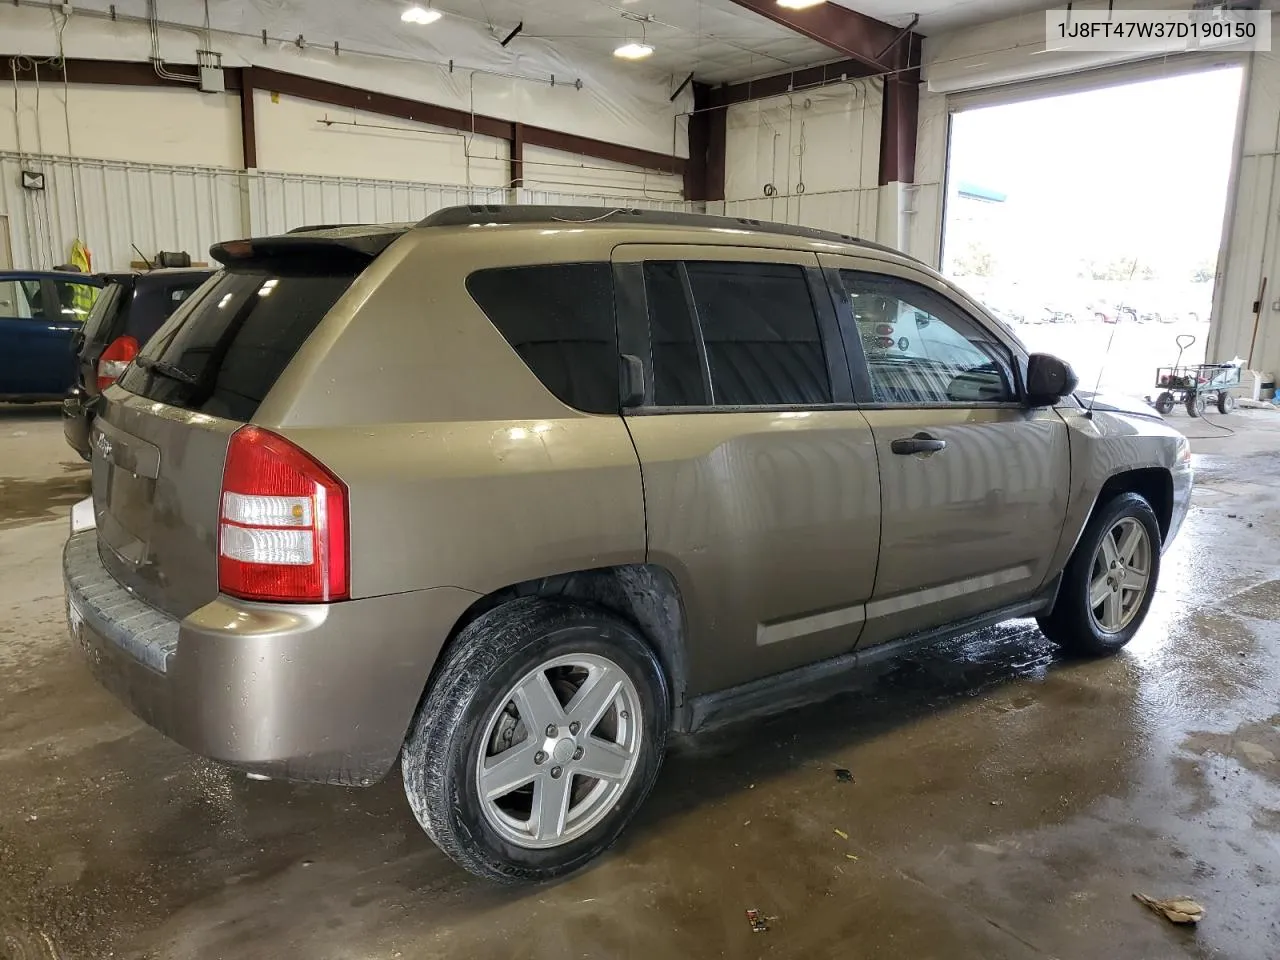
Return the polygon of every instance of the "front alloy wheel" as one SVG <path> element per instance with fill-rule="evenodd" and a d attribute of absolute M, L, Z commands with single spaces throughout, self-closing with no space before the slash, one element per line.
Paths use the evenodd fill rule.
<path fill-rule="evenodd" d="M 1109 654 L 1121 649 L 1140 628 L 1152 601 L 1159 576 L 1161 534 L 1159 524 L 1148 502 L 1137 493 L 1121 493 L 1097 505 L 1062 573 L 1053 610 L 1037 619 L 1043 632 L 1068 653 L 1089 656 Z"/>
<path fill-rule="evenodd" d="M 1134 517 L 1123 517 L 1103 536 L 1094 558 L 1090 586 L 1090 613 L 1099 629 L 1112 634 L 1122 631 L 1134 618 L 1143 605 L 1150 580 L 1152 548 L 1145 527 Z"/>

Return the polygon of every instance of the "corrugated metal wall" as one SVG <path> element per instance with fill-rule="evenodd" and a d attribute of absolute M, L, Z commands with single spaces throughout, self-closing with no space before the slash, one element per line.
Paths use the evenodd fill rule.
<path fill-rule="evenodd" d="M 215 242 L 242 236 L 278 233 L 304 224 L 415 221 L 443 207 L 472 203 L 506 203 L 510 193 L 497 188 L 147 164 L 75 158 L 0 153 L 0 216 L 7 217 L 14 268 L 45 269 L 67 261 L 72 240 L 79 238 L 90 247 L 96 270 L 126 269 L 138 257 L 134 244 L 150 259 L 159 251 L 186 251 L 197 261 L 206 259 L 208 248 Z M 700 205 L 642 198 L 520 190 L 516 202 L 532 204 L 580 204 L 696 211 Z M 22 189 L 21 170 L 40 172 L 46 177 L 43 192 Z"/>
<path fill-rule="evenodd" d="M 707 205 L 709 212 L 735 217 L 742 217 L 798 225 L 866 238 L 874 238 L 876 234 L 880 192 L 878 186 L 869 188 L 818 191 L 793 195 L 732 200 Z"/>
<path fill-rule="evenodd" d="M 241 178 L 236 172 L 215 168 L 181 167 L 0 153 L 0 214 L 8 218 L 11 251 L 14 268 L 43 269 L 67 262 L 72 241 L 78 237 L 90 247 L 96 269 L 125 269 L 137 256 L 130 244 L 135 244 L 149 258 L 159 251 L 187 250 L 196 260 L 203 259 L 211 242 L 242 234 Z M 41 191 L 22 189 L 21 170 L 43 173 L 46 187 Z"/>
<path fill-rule="evenodd" d="M 569 205 L 615 207 L 649 209 L 682 212 L 702 212 L 704 206 L 700 203 L 649 198 L 637 195 L 617 196 L 608 196 L 601 194 L 593 194 L 522 189 L 518 193 L 517 203 L 535 205 Z"/>
<path fill-rule="evenodd" d="M 726 202 L 708 205 L 709 212 L 800 225 L 870 238 L 877 237 L 880 196 L 878 173 L 882 94 L 880 81 L 867 79 L 730 106 L 727 118 Z"/>
<path fill-rule="evenodd" d="M 499 188 L 456 186 L 400 181 L 332 177 L 262 172 L 254 172 L 246 176 L 252 235 L 280 233 L 304 224 L 347 223 L 414 222 L 441 208 L 474 203 L 507 203 L 507 192 Z"/>

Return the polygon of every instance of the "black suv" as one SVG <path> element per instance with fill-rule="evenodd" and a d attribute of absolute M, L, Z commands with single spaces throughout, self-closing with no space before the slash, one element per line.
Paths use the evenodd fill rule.
<path fill-rule="evenodd" d="M 206 269 L 175 268 L 154 270 L 144 273 L 105 274 L 106 287 L 95 303 L 80 332 L 74 338 L 72 348 L 78 357 L 75 385 L 63 402 L 64 434 L 69 444 L 86 460 L 90 460 L 89 435 L 99 396 L 124 370 L 140 349 L 182 302 L 214 272 Z"/>

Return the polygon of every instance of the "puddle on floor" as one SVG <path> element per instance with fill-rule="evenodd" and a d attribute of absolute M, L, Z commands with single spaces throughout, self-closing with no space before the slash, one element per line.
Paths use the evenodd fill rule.
<path fill-rule="evenodd" d="M 82 468 L 58 477 L 35 479 L 0 477 L 0 528 L 20 526 L 56 517 L 58 508 L 69 507 L 90 494 L 90 473 Z"/>

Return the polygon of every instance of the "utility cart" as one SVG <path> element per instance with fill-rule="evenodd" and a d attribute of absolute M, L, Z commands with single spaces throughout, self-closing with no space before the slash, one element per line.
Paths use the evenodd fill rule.
<path fill-rule="evenodd" d="M 1185 350 L 1195 342 L 1195 335 L 1183 334 L 1174 339 L 1179 348 L 1177 360 L 1173 366 L 1157 368 L 1155 386 L 1163 391 L 1154 400 L 1154 408 L 1163 415 L 1168 415 L 1179 402 L 1184 405 L 1189 416 L 1198 417 L 1203 415 L 1210 400 L 1215 400 L 1220 414 L 1229 414 L 1235 407 L 1235 397 L 1230 391 L 1232 387 L 1238 386 L 1241 380 L 1241 368 L 1237 363 L 1181 365 L 1181 358 Z"/>

